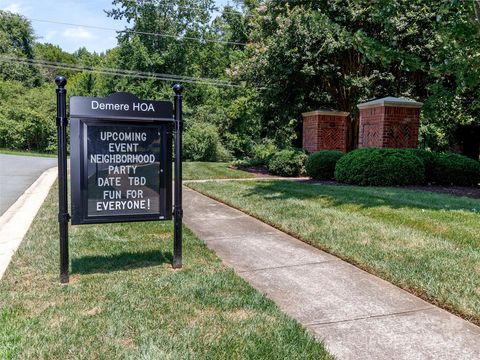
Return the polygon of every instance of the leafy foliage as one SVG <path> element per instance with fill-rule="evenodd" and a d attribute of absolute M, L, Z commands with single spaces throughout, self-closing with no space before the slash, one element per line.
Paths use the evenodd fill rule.
<path fill-rule="evenodd" d="M 392 149 L 362 148 L 351 152 L 342 157 L 337 163 L 335 171 L 335 177 L 338 181 L 357 185 L 368 186 L 391 186 L 400 185 L 423 184 L 425 176 L 425 168 L 423 162 L 416 156 L 400 149 Z"/>
<path fill-rule="evenodd" d="M 200 161 L 227 161 L 231 160 L 231 154 L 221 145 L 217 128 L 213 125 L 206 123 L 195 123 L 189 127 L 185 133 L 183 144 L 183 153 L 185 160 Z"/>
<path fill-rule="evenodd" d="M 297 176 L 303 173 L 304 169 L 304 164 L 306 159 L 306 155 L 302 152 L 294 149 L 285 149 L 278 152 L 271 157 L 268 163 L 268 169 L 272 174 L 282 176 Z"/>
<path fill-rule="evenodd" d="M 5 11 L 0 10 L 0 55 L 7 58 L 12 57 L 18 57 L 31 60 L 34 56 L 34 34 L 30 23 L 22 16 Z M 31 65 L 22 63 L 13 63 L 7 60 L 5 61 L 0 61 L 0 80 L 13 80 L 22 81 L 27 86 L 38 86 L 41 80 L 37 69 Z"/>
<path fill-rule="evenodd" d="M 346 2 L 342 0 L 314 1 L 237 0 L 236 7 L 227 7 L 219 14 L 213 0 L 168 0 L 144 1 L 114 0 L 107 14 L 113 18 L 127 20 L 130 29 L 118 34 L 118 46 L 102 54 L 90 53 L 83 48 L 70 55 L 54 45 L 37 43 L 30 24 L 24 17 L 0 11 L 0 55 L 59 62 L 150 73 L 177 74 L 196 79 L 212 78 L 242 83 L 240 87 L 225 88 L 205 83 L 186 83 L 184 112 L 187 124 L 210 123 L 218 129 L 219 141 L 236 158 L 256 159 L 257 145 L 265 138 L 280 149 L 298 146 L 302 111 L 326 107 L 350 112 L 350 126 L 352 134 L 356 134 L 358 115 L 356 105 L 360 102 L 388 95 L 412 97 L 424 102 L 420 129 L 422 147 L 434 150 L 447 150 L 457 142 L 470 157 L 477 158 L 480 144 L 480 78 L 480 21 L 474 14 L 473 2 L 420 0 L 416 1 L 401 0 L 379 1 L 362 0 Z M 156 79 L 67 72 L 69 95 L 103 96 L 116 91 L 129 91 L 142 98 L 171 98 L 171 82 Z M 0 81 L 21 81 L 25 86 L 42 87 L 45 82 L 51 82 L 55 72 L 45 67 L 0 61 Z M 27 146 L 45 147 L 44 143 Z M 158 33 L 164 36 L 153 36 L 146 33 Z M 10 125 L 3 123 L 2 127 L 8 130 Z"/>
<path fill-rule="evenodd" d="M 270 160 L 279 150 L 277 146 L 271 141 L 265 139 L 264 141 L 253 146 L 252 155 L 251 159 L 249 161 L 249 165 L 256 166 L 267 166 Z"/>
<path fill-rule="evenodd" d="M 244 62 L 235 65 L 239 76 L 252 84 L 262 84 L 265 88 L 261 105 L 262 125 L 268 136 L 288 141 L 299 131 L 302 111 L 326 107 L 351 112 L 352 132 L 357 128 L 357 103 L 382 96 L 408 96 L 425 102 L 422 132 L 422 145 L 435 149 L 451 145 L 454 141 L 454 131 L 461 124 L 479 123 L 479 56 L 480 44 L 478 40 L 480 25 L 473 15 L 473 2 L 421 0 L 417 1 L 401 0 L 379 1 L 362 0 L 346 2 L 342 0 L 320 1 L 313 0 L 284 2 L 268 0 L 261 5 L 257 2 L 250 2 L 250 24 L 252 45 L 247 48 L 248 56 Z"/>
<path fill-rule="evenodd" d="M 404 149 L 403 151 L 409 154 L 416 156 L 422 160 L 424 165 L 425 171 L 425 181 L 426 183 L 430 183 L 434 181 L 433 176 L 432 178 L 434 164 L 436 153 L 423 149 Z"/>
<path fill-rule="evenodd" d="M 314 179 L 323 180 L 330 180 L 334 179 L 335 167 L 337 162 L 340 158 L 344 156 L 344 153 L 337 151 L 319 151 L 310 155 L 306 161 L 305 166 L 306 174 Z"/>
<path fill-rule="evenodd" d="M 17 81 L 0 81 L 0 119 L 0 147 L 20 150 L 31 150 L 43 152 L 51 152 L 56 150 L 56 129 L 55 120 L 56 106 L 53 86 L 46 85 L 30 89 L 25 89 L 23 84 Z"/>
<path fill-rule="evenodd" d="M 435 183 L 445 185 L 476 186 L 480 183 L 480 163 L 477 161 L 461 155 L 452 153 L 441 153 L 434 155 L 431 170 L 431 180 Z"/>

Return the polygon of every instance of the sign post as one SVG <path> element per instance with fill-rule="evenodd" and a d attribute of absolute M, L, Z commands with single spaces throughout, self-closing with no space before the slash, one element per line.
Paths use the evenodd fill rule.
<path fill-rule="evenodd" d="M 182 94 L 183 88 L 180 84 L 176 84 L 173 88 L 175 95 L 175 167 L 175 171 L 174 217 L 174 245 L 173 268 L 182 268 L 182 221 L 183 217 L 182 198 L 182 134 L 183 130 L 182 107 Z"/>
<path fill-rule="evenodd" d="M 182 151 L 182 86 L 177 84 L 174 88 L 175 94 L 175 112 L 171 102 L 142 100 L 129 93 L 114 93 L 104 98 L 75 96 L 70 98 L 70 109 L 71 141 L 70 145 L 71 167 L 71 220 L 73 225 L 121 222 L 170 220 L 174 218 L 174 253 L 172 266 L 180 269 L 182 265 L 182 171 L 181 167 Z M 68 282 L 68 222 L 70 218 L 67 201 L 66 144 L 66 101 L 65 78 L 57 76 L 57 116 L 58 138 L 59 180 L 60 265 L 60 281 L 64 283 Z M 172 210 L 172 134 L 175 134 L 175 202 Z"/>
<path fill-rule="evenodd" d="M 60 283 L 69 283 L 69 274 L 68 270 L 69 264 L 68 241 L 68 222 L 70 218 L 68 211 L 67 178 L 67 142 L 66 129 L 68 124 L 68 120 L 66 116 L 66 91 L 65 86 L 67 82 L 66 78 L 62 76 L 57 76 L 55 80 L 57 87 L 56 91 L 57 95 L 57 116 L 56 120 L 57 130 L 58 171 L 58 183 L 59 211 L 58 216 L 60 239 Z"/>

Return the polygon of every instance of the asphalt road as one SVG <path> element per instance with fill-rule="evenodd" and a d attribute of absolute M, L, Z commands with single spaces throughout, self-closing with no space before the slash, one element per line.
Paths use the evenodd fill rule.
<path fill-rule="evenodd" d="M 26 156 L 10 155 L 0 154 L 0 216 L 13 204 L 38 177 L 46 170 L 57 165 L 57 158 L 52 158 L 34 157 Z"/>

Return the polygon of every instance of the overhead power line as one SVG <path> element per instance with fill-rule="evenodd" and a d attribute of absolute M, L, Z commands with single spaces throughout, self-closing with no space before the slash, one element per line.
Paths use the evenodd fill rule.
<path fill-rule="evenodd" d="M 128 33 L 159 37 L 172 38 L 178 40 L 187 40 L 196 41 L 202 43 L 202 42 L 217 43 L 235 45 L 244 46 L 249 45 L 246 43 L 238 42 L 222 40 L 208 39 L 201 39 L 199 38 L 181 35 L 170 34 L 151 32 L 138 31 L 129 29 L 120 30 L 114 28 L 97 26 L 66 22 L 33 18 L 25 18 L 28 20 L 35 22 L 49 23 L 54 24 L 70 26 L 74 26 L 99 30 L 108 31 L 114 31 L 120 33 Z"/>
<path fill-rule="evenodd" d="M 188 80 L 195 81 L 212 82 L 224 84 L 233 84 L 227 80 L 205 78 L 199 77 L 191 77 L 182 75 L 178 75 L 159 73 L 147 72 L 136 70 L 118 69 L 112 68 L 108 68 L 109 71 L 114 71 L 118 73 L 135 75 L 150 76 L 155 75 L 153 76 L 162 77 L 174 80 Z M 54 62 L 41 59 L 30 59 L 18 57 L 3 55 L 2 58 L 6 59 L 10 59 L 20 61 L 32 61 L 43 64 L 47 65 L 68 66 L 76 66 L 76 67 L 88 70 L 95 70 L 99 67 L 77 64 L 66 63 L 58 62 Z"/>
<path fill-rule="evenodd" d="M 228 14 L 237 15 L 239 16 L 250 17 L 254 15 L 248 14 L 243 14 L 239 11 L 232 11 L 224 9 L 226 8 L 225 6 L 222 8 L 218 8 L 218 12 Z M 177 5 L 177 8 L 188 9 L 195 9 L 208 11 L 208 9 L 203 7 L 194 6 L 182 5 Z"/>
<path fill-rule="evenodd" d="M 143 79 L 150 79 L 170 82 L 174 81 L 198 84 L 202 84 L 223 87 L 243 87 L 241 85 L 222 80 L 202 78 L 188 77 L 186 76 L 174 75 L 127 70 L 111 68 L 100 68 L 73 64 L 69 64 L 58 62 L 54 62 L 36 59 L 31 59 L 0 55 L 0 61 L 14 63 L 21 63 L 39 66 L 47 68 L 68 70 L 93 73 L 116 76 L 120 76 Z"/>

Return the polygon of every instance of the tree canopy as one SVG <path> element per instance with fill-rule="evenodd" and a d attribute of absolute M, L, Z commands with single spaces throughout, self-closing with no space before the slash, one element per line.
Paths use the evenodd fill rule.
<path fill-rule="evenodd" d="M 128 21 L 127 28 L 117 34 L 118 46 L 101 54 L 91 53 L 82 48 L 72 54 L 65 53 L 57 45 L 37 43 L 27 18 L 0 11 L 0 55 L 78 65 L 101 69 L 120 69 L 131 73 L 179 75 L 186 81 L 185 110 L 187 129 L 194 124 L 208 124 L 214 126 L 224 147 L 236 157 L 248 156 L 256 144 L 266 138 L 272 140 L 280 147 L 299 146 L 302 112 L 322 108 L 332 108 L 351 113 L 350 120 L 353 146 L 358 124 L 357 103 L 385 96 L 406 96 L 426 103 L 422 112 L 421 145 L 435 150 L 453 148 L 460 143 L 478 149 L 480 122 L 479 105 L 480 73 L 480 6 L 477 1 L 443 0 L 361 0 L 355 1 L 333 0 L 236 0 L 235 5 L 218 9 L 213 0 L 157 0 L 145 1 L 113 0 L 111 9 L 106 9 L 107 16 Z M 171 96 L 171 82 L 164 79 L 69 71 L 69 94 L 102 96 L 115 91 L 130 91 L 143 98 L 165 98 Z M 19 81 L 34 87 L 44 87 L 57 71 L 49 67 L 0 61 L 0 72 L 2 81 Z M 236 86 L 219 86 L 201 79 L 216 79 Z"/>

